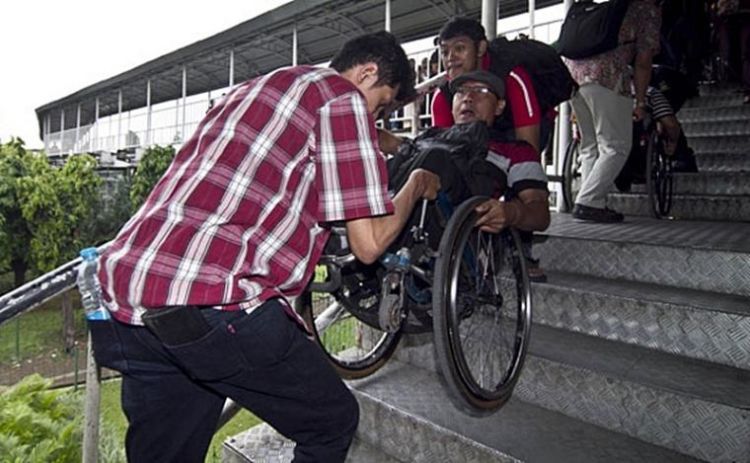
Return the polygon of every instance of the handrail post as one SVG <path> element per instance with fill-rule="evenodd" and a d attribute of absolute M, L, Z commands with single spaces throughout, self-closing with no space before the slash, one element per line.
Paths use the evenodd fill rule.
<path fill-rule="evenodd" d="M 85 399 L 84 431 L 83 442 L 83 452 L 82 459 L 83 463 L 96 463 L 98 459 L 98 452 L 100 409 L 100 369 L 97 365 L 93 356 L 91 333 L 88 333 L 86 363 L 87 361 L 86 376 Z"/>

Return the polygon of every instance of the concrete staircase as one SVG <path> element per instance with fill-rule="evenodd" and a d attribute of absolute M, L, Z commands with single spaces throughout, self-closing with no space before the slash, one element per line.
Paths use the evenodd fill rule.
<path fill-rule="evenodd" d="M 750 221 L 750 105 L 742 105 L 742 97 L 737 87 L 727 86 L 701 87 L 700 96 L 687 103 L 677 116 L 696 155 L 699 173 L 675 173 L 674 192 L 674 204 L 670 215 L 678 219 L 737 221 Z M 612 193 L 608 199 L 609 206 L 628 215 L 650 215 L 645 189 L 636 187 L 631 194 Z"/>
<path fill-rule="evenodd" d="M 636 190 L 615 207 L 627 211 L 625 224 L 595 224 L 575 222 L 569 214 L 553 214 L 553 223 L 534 251 L 548 273 L 548 283 L 533 285 L 534 319 L 529 355 L 513 398 L 495 414 L 482 418 L 467 416 L 453 407 L 435 371 L 431 334 L 408 336 L 389 365 L 369 378 L 349 383 L 361 404 L 361 420 L 349 462 L 679 462 L 702 461 L 750 463 L 750 186 L 750 108 L 740 105 L 740 97 L 727 88 L 703 88 L 701 97 L 689 103 L 680 115 L 702 172 L 677 177 L 674 215 L 684 220 L 652 220 L 644 193 Z M 269 428 L 259 426 L 225 444 L 225 462 L 291 461 L 291 446 Z"/>

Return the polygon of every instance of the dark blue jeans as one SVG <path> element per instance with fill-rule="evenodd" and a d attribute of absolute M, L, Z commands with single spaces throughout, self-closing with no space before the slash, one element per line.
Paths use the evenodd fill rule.
<path fill-rule="evenodd" d="M 201 311 L 213 330 L 199 340 L 177 346 L 166 346 L 146 328 L 109 321 L 89 322 L 98 364 L 122 372 L 122 406 L 129 423 L 126 439 L 127 456 L 130 462 L 203 462 L 226 397 L 230 398 L 252 412 L 296 443 L 294 462 L 343 462 L 358 422 L 358 406 L 354 397 L 330 365 L 322 351 L 285 312 L 278 301 L 271 300 L 248 315 L 243 312 L 222 312 L 207 308 Z"/>

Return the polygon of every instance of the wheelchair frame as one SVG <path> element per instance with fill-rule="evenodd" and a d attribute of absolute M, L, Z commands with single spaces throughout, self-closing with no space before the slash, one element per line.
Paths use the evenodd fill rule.
<path fill-rule="evenodd" d="M 649 115 L 644 121 L 645 128 L 642 140 L 633 140 L 633 143 L 644 143 L 646 147 L 646 187 L 652 216 L 656 218 L 667 218 L 671 210 L 673 199 L 673 162 L 671 157 L 666 155 L 662 139 L 657 130 L 655 121 Z M 580 187 L 581 178 L 579 153 L 580 133 L 574 121 L 573 126 L 573 135 L 565 153 L 563 164 L 562 183 L 564 209 L 568 212 L 572 210 Z"/>
<path fill-rule="evenodd" d="M 427 202 L 423 202 L 420 222 L 411 231 L 413 245 L 385 255 L 377 264 L 366 266 L 358 262 L 348 251 L 322 257 L 319 264 L 325 269 L 300 299 L 300 310 L 332 364 L 342 377 L 352 379 L 365 377 L 380 369 L 393 354 L 401 337 L 415 318 L 432 325 L 436 362 L 439 375 L 455 406 L 469 414 L 482 415 L 495 411 L 508 400 L 519 377 L 527 351 L 531 324 L 532 301 L 529 283 L 519 237 L 515 230 L 507 229 L 499 233 L 483 232 L 474 226 L 477 217 L 474 208 L 488 198 L 474 196 L 451 210 L 437 250 L 430 248 L 424 226 Z M 343 240 L 345 233 L 337 229 L 330 239 Z M 445 210 L 447 198 L 438 198 L 439 208 Z"/>

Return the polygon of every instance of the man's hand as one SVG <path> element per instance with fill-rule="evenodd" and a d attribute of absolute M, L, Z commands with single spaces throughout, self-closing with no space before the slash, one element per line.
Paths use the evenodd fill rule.
<path fill-rule="evenodd" d="M 383 153 L 390 154 L 395 154 L 399 147 L 403 142 L 403 138 L 399 137 L 384 129 L 377 129 L 378 135 L 379 148 Z"/>
<path fill-rule="evenodd" d="M 633 120 L 636 122 L 643 120 L 646 114 L 646 108 L 640 104 L 638 104 L 634 107 L 633 112 Z"/>
<path fill-rule="evenodd" d="M 513 224 L 518 220 L 520 212 L 517 204 L 510 202 L 502 202 L 496 199 L 489 199 L 475 208 L 475 211 L 479 216 L 475 225 L 483 231 L 495 233 Z"/>
<path fill-rule="evenodd" d="M 410 173 L 408 183 L 414 182 L 416 185 L 417 191 L 420 197 L 430 200 L 435 199 L 441 186 L 439 177 L 435 174 L 424 169 L 416 169 Z"/>

